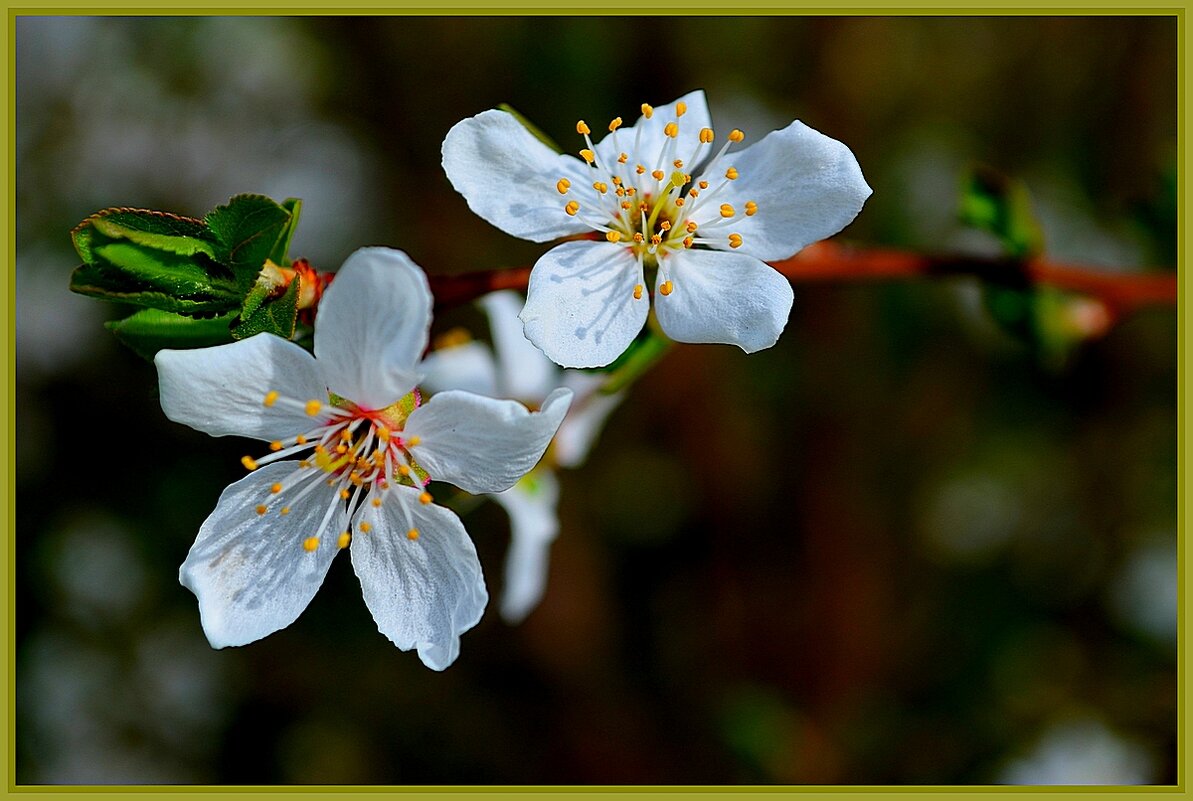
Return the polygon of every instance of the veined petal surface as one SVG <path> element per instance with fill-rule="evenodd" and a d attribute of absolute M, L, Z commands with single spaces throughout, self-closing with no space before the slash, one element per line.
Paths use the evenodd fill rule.
<path fill-rule="evenodd" d="M 381 633 L 402 650 L 416 649 L 423 663 L 434 670 L 444 670 L 459 656 L 459 636 L 479 622 L 488 600 L 481 567 L 474 546 L 456 514 L 435 504 L 420 504 L 418 489 L 397 485 L 386 492 L 393 493 L 375 514 L 370 514 L 371 530 L 362 534 L 357 524 L 351 547 L 352 565 L 359 579 L 365 601 Z M 357 515 L 357 520 L 372 507 L 365 505 Z M 409 535 L 410 529 L 418 531 L 414 540 Z"/>
<path fill-rule="evenodd" d="M 327 400 L 327 388 L 315 359 L 298 345 L 266 332 L 248 339 L 220 346 L 186 350 L 160 350 L 154 360 L 159 376 L 160 398 L 163 410 L 168 418 L 213 436 L 235 435 L 265 440 L 281 439 L 307 430 L 311 420 L 303 411 L 284 404 L 263 405 L 267 394 L 276 390 L 279 395 L 303 402 L 312 399 Z"/>
<path fill-rule="evenodd" d="M 480 342 L 473 341 L 458 345 L 441 348 L 432 352 L 423 360 L 421 369 L 425 376 L 419 386 L 432 393 L 455 389 L 491 397 L 503 394 L 499 388 L 497 364 L 488 346 Z"/>
<path fill-rule="evenodd" d="M 412 412 L 406 422 L 403 438 L 408 442 L 418 436 L 419 444 L 409 446 L 415 459 L 436 480 L 446 481 L 472 493 L 491 493 L 505 491 L 535 466 L 559 427 L 572 399 L 572 391 L 560 388 L 549 395 L 538 412 L 531 412 L 518 401 L 497 400 L 459 391 L 440 392 Z"/>
<path fill-rule="evenodd" d="M 294 503 L 286 516 L 280 515 L 276 503 L 262 516 L 256 508 L 270 499 L 270 487 L 293 473 L 295 462 L 281 461 L 264 467 L 225 488 L 214 511 L 201 526 L 198 536 L 180 570 L 180 582 L 198 597 L 202 626 L 213 648 L 248 644 L 289 625 L 300 615 L 320 586 L 338 549 L 336 536 L 323 532 L 314 551 L 304 549 L 304 539 L 318 535 L 318 526 L 333 499 L 332 493 L 315 491 Z M 329 521 L 329 530 L 338 521 Z"/>
<path fill-rule="evenodd" d="M 526 303 L 518 293 L 511 291 L 489 293 L 480 300 L 489 318 L 492 337 L 497 356 L 499 393 L 481 393 L 539 403 L 551 391 L 560 385 L 560 369 L 526 338 L 523 324 L 518 315 Z"/>

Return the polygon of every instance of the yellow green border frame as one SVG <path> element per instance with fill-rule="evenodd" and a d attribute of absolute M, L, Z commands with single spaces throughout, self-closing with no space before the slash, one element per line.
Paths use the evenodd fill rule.
<path fill-rule="evenodd" d="M 1187 503 L 1193 496 L 1193 482 L 1186 467 L 1189 448 L 1186 380 L 1193 365 L 1186 280 L 1187 210 L 1193 195 L 1186 179 L 1186 139 L 1190 130 L 1189 77 L 1185 53 L 1188 3 L 1154 2 L 1143 8 L 1054 1 L 1042 8 L 1021 1 L 962 8 L 944 0 L 907 6 L 892 0 L 870 0 L 863 6 L 800 5 L 792 0 L 752 0 L 746 8 L 727 8 L 722 0 L 688 0 L 681 15 L 744 16 L 783 14 L 804 16 L 931 15 L 966 16 L 1174 16 L 1177 21 L 1178 73 L 1178 396 L 1178 657 L 1177 784 L 1139 787 L 871 786 L 431 786 L 88 786 L 15 785 L 15 560 L 16 388 L 15 363 L 16 162 L 15 63 L 16 19 L 21 16 L 275 16 L 448 15 L 655 16 L 678 15 L 675 7 L 609 6 L 559 7 L 557 0 L 524 0 L 516 7 L 500 6 L 497 0 L 478 0 L 437 8 L 425 4 L 358 1 L 353 7 L 329 9 L 315 0 L 259 0 L 249 9 L 209 3 L 165 8 L 159 2 L 126 3 L 101 9 L 83 4 L 29 2 L 7 8 L 7 34 L 2 68 L 8 95 L 5 145 L 4 252 L 7 259 L 6 324 L 0 337 L 6 392 L 2 401 L 7 428 L 6 476 L 1 489 L 8 546 L 0 550 L 0 566 L 7 583 L 0 603 L 3 634 L 6 726 L 2 729 L 7 771 L 2 791 L 6 795 L 28 795 L 41 799 L 74 798 L 80 795 L 159 797 L 182 795 L 190 799 L 259 798 L 264 795 L 289 794 L 335 799 L 384 794 L 405 797 L 431 797 L 438 801 L 495 796 L 574 797 L 586 799 L 689 797 L 728 799 L 825 798 L 835 801 L 882 797 L 928 796 L 932 799 L 974 797 L 987 801 L 1053 797 L 1093 797 L 1103 801 L 1187 796 L 1187 765 L 1193 762 L 1193 749 L 1187 737 L 1189 670 L 1187 647 L 1192 629 L 1186 594 L 1189 524 Z"/>

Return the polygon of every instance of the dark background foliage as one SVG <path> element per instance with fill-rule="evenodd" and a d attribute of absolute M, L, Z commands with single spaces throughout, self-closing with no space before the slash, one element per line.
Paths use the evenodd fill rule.
<path fill-rule="evenodd" d="M 1176 753 L 1176 311 L 1144 312 L 1059 360 L 1045 359 L 992 324 L 972 280 L 799 286 L 788 328 L 776 348 L 748 357 L 727 346 L 680 347 L 632 390 L 585 467 L 563 476 L 563 533 L 553 549 L 548 595 L 523 626 L 507 627 L 491 608 L 448 672 L 435 674 L 377 634 L 345 558 L 296 625 L 247 648 L 212 652 L 202 635 L 195 602 L 174 573 L 223 486 L 240 476 L 245 442 L 214 440 L 165 420 L 157 404 L 155 372 L 101 328 L 120 311 L 68 293 L 69 229 L 94 210 L 120 204 L 199 215 L 239 191 L 305 199 L 293 252 L 331 270 L 361 244 L 400 246 L 432 273 L 531 264 L 543 248 L 510 238 L 471 215 L 440 172 L 439 143 L 455 121 L 507 101 L 570 149 L 575 119 L 604 120 L 705 87 L 718 128 L 742 127 L 753 140 L 796 117 L 851 146 L 876 193 L 842 238 L 867 245 L 993 253 L 993 241 L 956 223 L 960 176 L 975 161 L 1028 181 L 1050 256 L 1126 271 L 1175 266 L 1176 18 L 703 17 L 658 18 L 20 18 L 17 22 L 17 778 L 19 782 L 396 783 L 966 783 L 1064 780 L 1174 782 Z M 495 594 L 509 525 L 494 505 L 466 515 Z M 461 309 L 437 326 L 480 321 Z"/>

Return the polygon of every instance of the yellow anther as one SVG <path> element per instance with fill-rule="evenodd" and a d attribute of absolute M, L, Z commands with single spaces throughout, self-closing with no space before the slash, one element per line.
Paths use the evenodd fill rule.
<path fill-rule="evenodd" d="M 340 498 L 344 500 L 348 500 L 350 496 L 350 491 L 345 488 L 340 490 L 339 494 Z"/>
<path fill-rule="evenodd" d="M 731 218 L 735 215 L 735 211 L 731 204 L 722 204 L 720 207 L 720 215 L 724 218 Z"/>
<path fill-rule="evenodd" d="M 569 189 L 572 183 L 566 178 L 562 178 L 557 182 L 556 187 L 557 191 L 561 194 L 566 194 Z"/>
<path fill-rule="evenodd" d="M 305 406 L 305 411 L 308 416 L 314 416 L 318 414 L 322 407 L 322 403 L 318 400 L 312 399 L 307 402 Z"/>
<path fill-rule="evenodd" d="M 611 243 L 616 243 L 620 241 L 621 237 L 621 233 L 617 231 L 610 231 L 606 233 L 606 239 Z"/>
<path fill-rule="evenodd" d="M 699 134 L 699 141 L 702 143 L 708 144 L 713 142 L 715 138 L 715 134 L 712 128 L 702 128 Z"/>
<path fill-rule="evenodd" d="M 633 290 L 633 296 L 635 300 L 641 300 L 643 293 L 643 286 L 640 284 L 636 284 Z"/>
<path fill-rule="evenodd" d="M 594 154 L 592 150 L 586 148 L 579 151 L 579 155 L 584 158 L 587 163 L 592 164 L 594 160 Z"/>
<path fill-rule="evenodd" d="M 691 248 L 694 242 L 693 238 L 689 236 L 689 237 L 684 238 L 683 243 L 684 248 Z"/>
<path fill-rule="evenodd" d="M 743 242 L 741 235 L 736 233 L 731 233 L 728 237 L 729 243 L 731 248 L 737 248 L 741 246 Z"/>
<path fill-rule="evenodd" d="M 306 444 L 308 441 L 307 437 L 303 436 L 304 435 L 300 435 L 296 437 L 296 443 L 300 445 Z"/>
<path fill-rule="evenodd" d="M 303 459 L 305 460 L 299 460 L 298 464 L 300 468 L 307 468 L 311 467 L 311 461 Z"/>
<path fill-rule="evenodd" d="M 275 483 L 271 485 L 270 489 L 273 494 L 277 494 L 281 492 L 284 486 L 280 483 Z"/>
<path fill-rule="evenodd" d="M 626 191 L 624 187 L 618 185 L 615 190 L 615 194 L 619 197 L 623 197 L 626 195 Z"/>
<path fill-rule="evenodd" d="M 679 101 L 676 105 L 676 113 L 677 117 L 681 117 L 685 114 L 687 110 L 687 106 L 685 102 Z"/>
<path fill-rule="evenodd" d="M 692 181 L 692 175 L 684 173 L 683 178 L 683 184 L 690 184 Z"/>
<path fill-rule="evenodd" d="M 685 226 L 685 230 L 689 233 L 693 233 L 698 229 L 698 224 L 693 220 L 688 222 Z"/>
<path fill-rule="evenodd" d="M 313 552 L 318 549 L 320 541 L 318 537 L 308 537 L 303 542 L 303 549 L 308 552 Z"/>
<path fill-rule="evenodd" d="M 627 201 L 623 201 L 620 205 L 623 210 L 630 210 L 633 206 L 632 202 Z"/>
<path fill-rule="evenodd" d="M 651 236 L 651 243 L 656 246 L 661 244 L 661 237 L 657 234 Z"/>
<path fill-rule="evenodd" d="M 677 207 L 682 207 L 685 203 L 684 199 L 681 196 L 680 198 L 676 198 L 674 202 Z"/>
<path fill-rule="evenodd" d="M 278 398 L 280 394 L 276 391 L 271 391 L 266 394 L 262 404 L 266 407 L 272 407 Z"/>
<path fill-rule="evenodd" d="M 698 185 L 701 190 L 706 190 L 709 185 L 708 181 L 702 179 Z"/>
<path fill-rule="evenodd" d="M 745 205 L 745 214 L 748 216 L 753 216 L 757 212 L 758 208 L 756 202 L 752 201 L 748 201 Z"/>
<path fill-rule="evenodd" d="M 615 186 L 621 187 L 622 183 L 622 178 L 618 176 L 613 176 L 611 179 Z"/>
<path fill-rule="evenodd" d="M 699 189 L 693 188 L 689 190 L 689 196 L 694 199 L 698 197 L 700 193 Z"/>
<path fill-rule="evenodd" d="M 366 522 L 361 522 L 357 528 L 363 533 L 368 533 L 372 527 L 370 523 Z"/>
<path fill-rule="evenodd" d="M 343 549 L 348 547 L 351 541 L 351 535 L 347 532 L 342 532 L 337 539 L 337 544 L 338 548 Z"/>
<path fill-rule="evenodd" d="M 653 114 L 653 107 L 648 104 L 641 104 L 641 111 L 643 115 L 646 119 L 652 118 Z"/>
<path fill-rule="evenodd" d="M 314 451 L 317 456 L 325 456 L 327 453 L 326 448 L 322 444 L 318 444 L 314 447 Z"/>
<path fill-rule="evenodd" d="M 736 143 L 739 143 L 744 140 L 744 134 L 741 130 L 737 129 L 733 129 L 728 136 L 729 140 Z"/>
<path fill-rule="evenodd" d="M 673 286 L 672 282 L 668 280 L 662 283 L 659 288 L 659 292 L 664 296 L 670 295 L 673 291 Z"/>
<path fill-rule="evenodd" d="M 637 232 L 633 234 L 633 239 L 635 243 L 640 244 L 644 241 L 644 237 L 641 232 Z"/>
<path fill-rule="evenodd" d="M 411 472 L 408 466 L 403 464 L 398 466 L 397 472 L 404 477 L 408 477 Z"/>
<path fill-rule="evenodd" d="M 258 515 L 265 515 L 268 510 L 266 505 L 258 505 L 255 510 Z"/>
<path fill-rule="evenodd" d="M 678 125 L 674 122 L 670 122 L 665 126 L 664 131 L 665 135 L 672 138 L 676 138 L 679 132 Z"/>
<path fill-rule="evenodd" d="M 415 528 L 411 528 L 406 535 L 409 540 L 413 541 L 419 539 L 419 531 Z"/>
<path fill-rule="evenodd" d="M 350 441 L 352 438 L 352 432 L 347 429 L 342 429 L 339 434 L 339 438 L 344 441 Z"/>
<path fill-rule="evenodd" d="M 425 505 L 432 503 L 433 498 L 429 492 L 424 491 L 420 494 L 418 499 L 421 504 Z"/>
<path fill-rule="evenodd" d="M 583 120 L 579 120 L 576 125 L 576 130 L 578 134 L 583 135 L 587 135 L 591 133 L 589 126 Z"/>
<path fill-rule="evenodd" d="M 683 168 L 683 162 L 680 158 L 673 161 L 673 165 L 677 170 Z"/>
<path fill-rule="evenodd" d="M 246 469 L 250 471 L 256 470 L 258 466 L 257 462 L 251 457 L 246 455 L 247 456 L 242 457 L 241 462 Z"/>
<path fill-rule="evenodd" d="M 593 187 L 595 190 L 601 194 L 607 193 L 608 189 L 608 185 L 603 182 L 594 182 Z"/>
<path fill-rule="evenodd" d="M 421 442 L 421 438 L 417 435 L 409 438 L 408 443 L 411 446 L 418 446 Z"/>
<path fill-rule="evenodd" d="M 664 220 L 659 223 L 660 229 L 664 231 L 669 231 L 672 226 L 671 225 L 670 221 Z"/>
<path fill-rule="evenodd" d="M 627 163 L 628 159 L 628 154 L 623 152 L 619 155 L 618 159 L 618 163 L 623 164 Z"/>
<path fill-rule="evenodd" d="M 627 191 L 627 195 L 631 197 L 635 195 L 637 191 L 634 187 L 630 187 L 625 191 Z"/>
<path fill-rule="evenodd" d="M 376 429 L 376 433 L 380 441 L 388 441 L 390 437 L 390 433 L 388 429 L 383 427 L 379 427 Z"/>
<path fill-rule="evenodd" d="M 609 131 L 612 132 L 617 130 L 623 123 L 622 117 L 615 117 L 609 124 Z"/>
<path fill-rule="evenodd" d="M 570 216 L 574 216 L 578 213 L 580 206 L 576 201 L 571 201 L 567 203 L 564 209 L 566 213 Z"/>
<path fill-rule="evenodd" d="M 345 444 L 339 444 L 335 449 L 337 453 L 342 454 L 346 453 L 348 450 L 348 446 Z"/>
<path fill-rule="evenodd" d="M 278 451 L 282 449 L 283 445 L 281 441 L 272 441 L 269 446 L 271 451 Z"/>
<path fill-rule="evenodd" d="M 635 169 L 637 174 L 640 175 L 644 174 L 646 172 L 646 168 L 642 165 L 638 164 Z"/>
<path fill-rule="evenodd" d="M 279 511 L 280 515 L 284 516 L 289 514 L 291 510 L 289 506 L 283 506 Z"/>
<path fill-rule="evenodd" d="M 661 181 L 664 177 L 664 172 L 660 170 L 654 170 L 651 174 L 654 179 Z"/>
<path fill-rule="evenodd" d="M 378 497 L 376 497 L 371 500 L 371 504 L 373 507 L 378 508 L 382 505 L 382 500 Z"/>
<path fill-rule="evenodd" d="M 381 490 L 387 490 L 389 487 L 389 483 L 384 479 L 377 484 Z"/>
<path fill-rule="evenodd" d="M 729 167 L 725 173 L 725 177 L 729 180 L 736 180 L 739 176 L 739 174 L 735 167 Z"/>

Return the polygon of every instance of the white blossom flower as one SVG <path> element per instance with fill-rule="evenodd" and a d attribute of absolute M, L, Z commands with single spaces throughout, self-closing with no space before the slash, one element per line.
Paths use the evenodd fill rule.
<path fill-rule="evenodd" d="M 525 338 L 517 314 L 523 302 L 517 293 L 505 291 L 485 295 L 481 300 L 490 322 L 494 349 L 474 340 L 450 341 L 430 354 L 423 363 L 427 374 L 421 386 L 433 392 L 453 389 L 466 390 L 489 396 L 516 399 L 536 408 L 560 385 L 574 391 L 574 399 L 544 459 L 512 488 L 491 495 L 509 514 L 512 540 L 505 562 L 505 580 L 499 609 L 506 622 L 519 623 L 540 602 L 546 587 L 549 548 L 559 533 L 558 513 L 559 485 L 554 468 L 574 468 L 582 464 L 606 419 L 624 397 L 624 392 L 606 394 L 598 391 L 606 377 L 574 370 L 561 370 Z"/>
<path fill-rule="evenodd" d="M 570 368 L 608 365 L 627 348 L 647 320 L 650 301 L 645 287 L 653 272 L 655 312 L 665 334 L 680 342 L 736 344 L 749 354 L 774 345 L 786 323 L 794 295 L 787 280 L 763 262 L 787 258 L 814 241 L 833 235 L 853 220 L 871 192 L 850 149 L 798 121 L 737 152 L 727 150 L 745 136 L 735 128 L 718 148 L 702 90 L 659 108 L 644 105 L 637 125 L 623 129 L 620 116 L 608 124 L 609 135 L 594 145 L 584 120 L 575 126 L 587 144 L 578 158 L 556 153 L 530 133 L 512 114 L 492 109 L 457 123 L 448 133 L 442 147 L 444 172 L 475 213 L 511 235 L 537 242 L 589 233 L 590 239 L 560 244 L 539 258 L 531 274 L 526 305 L 521 314 L 526 337 L 554 361 Z"/>
<path fill-rule="evenodd" d="M 427 343 L 432 300 L 424 274 L 402 251 L 367 247 L 350 256 L 324 295 L 316 320 L 313 357 L 294 343 L 266 334 L 224 346 L 182 351 L 163 350 L 156 356 L 163 409 L 168 417 L 214 436 L 237 435 L 269 441 L 269 455 L 242 459 L 250 474 L 226 488 L 180 569 L 180 581 L 197 595 L 204 629 L 213 647 L 247 644 L 291 624 L 312 599 L 336 554 L 347 546 L 368 607 L 381 632 L 403 650 L 417 649 L 422 662 L 439 671 L 458 656 L 460 634 L 478 623 L 488 598 L 475 548 L 455 513 L 433 503 L 426 486 L 433 477 L 476 494 L 507 490 L 537 463 L 567 411 L 572 393 L 564 388 L 549 395 L 535 414 L 516 402 L 496 400 L 461 391 L 440 393 L 424 404 L 416 385 L 421 377 L 419 359 Z"/>

